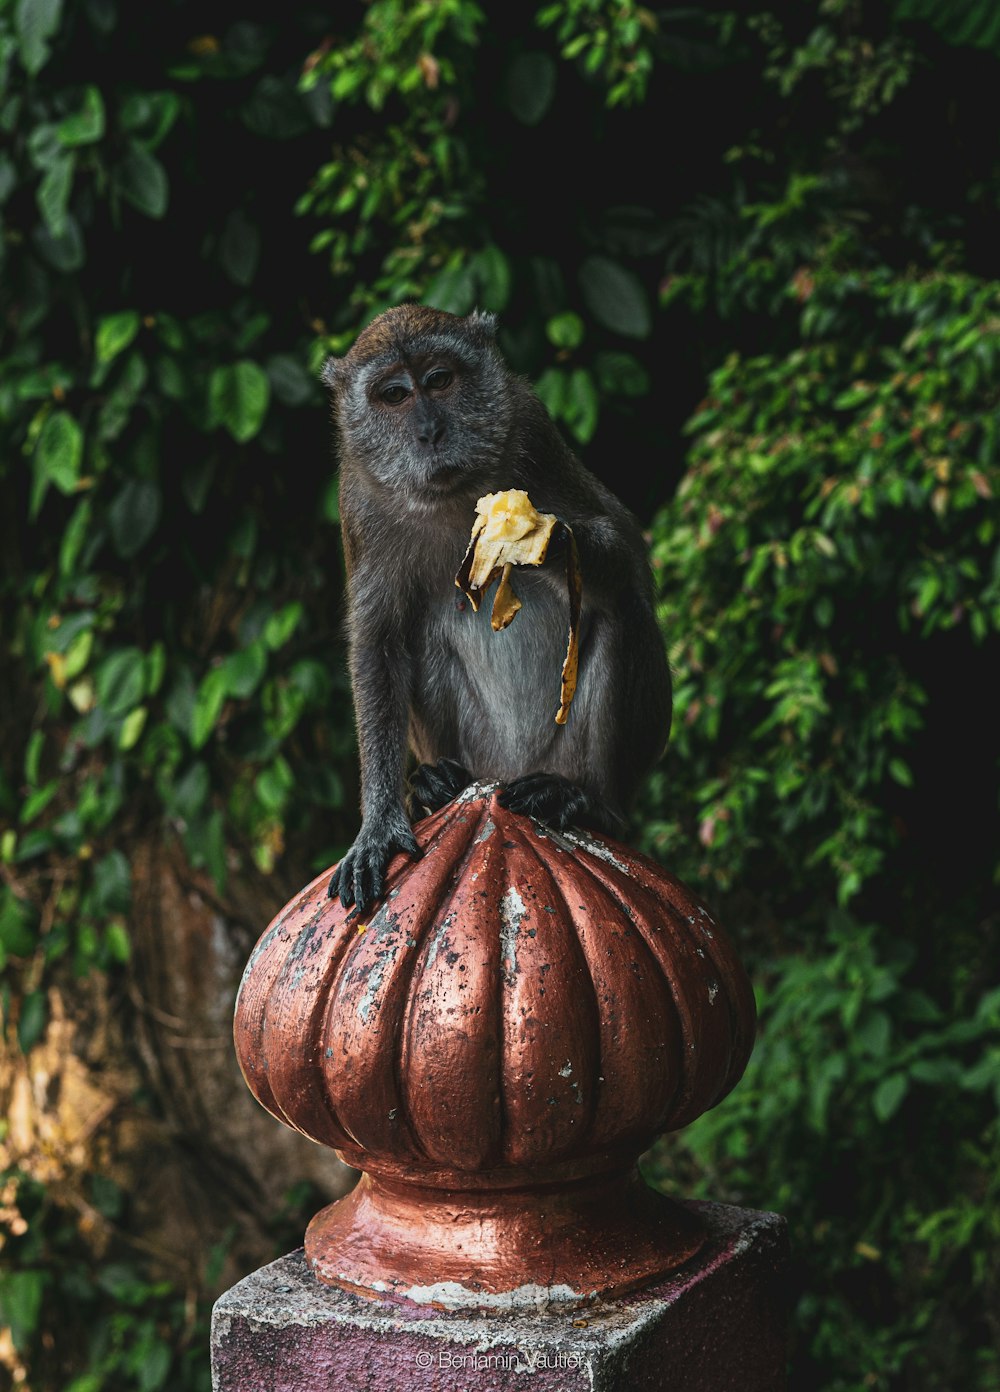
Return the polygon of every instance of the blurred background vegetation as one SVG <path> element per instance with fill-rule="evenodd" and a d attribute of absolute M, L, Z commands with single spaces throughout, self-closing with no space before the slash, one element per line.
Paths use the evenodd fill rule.
<path fill-rule="evenodd" d="M 635 835 L 712 902 L 738 940 L 758 989 L 762 1035 L 745 1081 L 723 1106 L 646 1158 L 649 1176 L 680 1191 L 787 1213 L 794 1246 L 794 1388 L 986 1390 L 1000 1388 L 1000 1026 L 996 697 L 1000 363 L 1000 9 L 986 0 L 776 0 L 772 7 L 651 9 L 623 0 L 574 0 L 487 12 L 468 0 L 379 0 L 336 7 L 42 0 L 0 0 L 0 962 L 3 966 L 0 1169 L 0 1374 L 39 1392 L 199 1392 L 207 1387 L 207 1309 L 218 1289 L 291 1245 L 342 1175 L 252 1107 L 232 1060 L 228 1018 L 248 948 L 287 895 L 344 851 L 356 830 L 356 765 L 342 642 L 337 490 L 318 366 L 380 308 L 414 297 L 459 313 L 478 305 L 501 313 L 503 351 L 536 386 L 591 468 L 616 488 L 647 526 L 678 695 L 672 747 L 648 787 Z"/>

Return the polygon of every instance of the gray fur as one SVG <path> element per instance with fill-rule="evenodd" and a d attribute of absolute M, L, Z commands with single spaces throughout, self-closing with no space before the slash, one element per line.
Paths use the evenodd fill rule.
<path fill-rule="evenodd" d="M 348 569 L 348 632 L 362 771 L 362 829 L 335 882 L 346 902 L 367 903 L 380 892 L 386 862 L 396 849 L 416 851 L 402 799 L 407 742 L 422 762 L 456 759 L 476 777 L 509 781 L 540 770 L 562 775 L 614 818 L 623 818 L 645 772 L 663 749 L 670 723 L 670 677 L 652 606 L 651 583 L 643 540 L 631 514 L 572 454 L 528 385 L 510 373 L 495 347 L 494 316 L 455 317 L 406 305 L 375 319 L 348 354 L 323 373 L 331 386 L 341 456 L 341 510 Z M 565 561 L 551 558 L 538 570 L 521 568 L 513 581 L 524 608 L 507 630 L 494 634 L 489 622 L 492 593 L 476 615 L 453 582 L 468 543 L 479 495 L 522 487 L 540 511 L 554 513 L 573 529 L 584 577 L 579 686 L 565 727 L 554 724 L 567 631 Z M 403 407 L 388 405 L 379 395 L 389 382 L 410 392 Z M 437 366 L 454 374 L 448 389 L 439 392 L 423 385 Z"/>

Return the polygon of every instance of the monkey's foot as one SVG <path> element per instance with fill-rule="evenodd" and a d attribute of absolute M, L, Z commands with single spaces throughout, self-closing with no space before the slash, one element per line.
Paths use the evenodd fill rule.
<path fill-rule="evenodd" d="M 444 758 L 433 764 L 421 764 L 408 779 L 413 805 L 429 815 L 445 806 L 474 781 L 473 775 L 463 766 L 455 760 Z"/>
<path fill-rule="evenodd" d="M 499 803 L 510 811 L 532 817 L 558 830 L 563 830 L 573 825 L 591 828 L 617 835 L 624 829 L 624 819 L 599 798 L 559 775 L 547 772 L 537 772 L 520 777 L 507 783 L 498 796 Z"/>
<path fill-rule="evenodd" d="M 400 851 L 417 859 L 422 853 L 409 825 L 400 812 L 399 819 L 386 819 L 375 824 L 365 821 L 354 844 L 335 870 L 328 885 L 328 897 L 338 897 L 345 908 L 356 907 L 359 914 L 384 895 L 388 864 Z"/>

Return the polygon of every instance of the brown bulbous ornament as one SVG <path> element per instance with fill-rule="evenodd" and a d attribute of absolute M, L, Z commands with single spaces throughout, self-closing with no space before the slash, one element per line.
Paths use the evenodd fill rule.
<path fill-rule="evenodd" d="M 682 1127 L 719 1102 L 739 1080 L 751 1051 L 755 1021 L 753 994 L 733 947 L 708 912 L 677 879 L 647 858 L 605 836 L 553 830 L 501 807 L 494 786 L 475 785 L 414 829 L 423 857 L 397 856 L 390 866 L 386 898 L 368 921 L 360 921 L 327 895 L 327 871 L 287 904 L 262 937 L 247 966 L 236 1008 L 237 1053 L 249 1088 L 272 1114 L 365 1172 L 355 1191 L 317 1214 L 306 1233 L 306 1257 L 319 1279 L 371 1296 L 389 1295 L 448 1306 L 514 1306 L 546 1300 L 569 1303 L 628 1290 L 673 1270 L 698 1250 L 703 1236 L 691 1211 L 648 1188 L 637 1172 L 636 1159 L 660 1133 Z"/>

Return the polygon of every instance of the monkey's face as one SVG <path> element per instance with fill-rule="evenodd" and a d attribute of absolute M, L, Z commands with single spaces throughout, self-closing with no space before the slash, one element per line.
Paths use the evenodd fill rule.
<path fill-rule="evenodd" d="M 347 357 L 327 369 L 327 379 L 332 382 L 345 457 L 361 465 L 380 483 L 427 502 L 450 495 L 482 492 L 502 456 L 510 425 L 510 394 L 508 373 L 492 342 L 492 322 L 479 315 L 463 319 L 412 305 L 381 316 L 365 331 Z"/>

